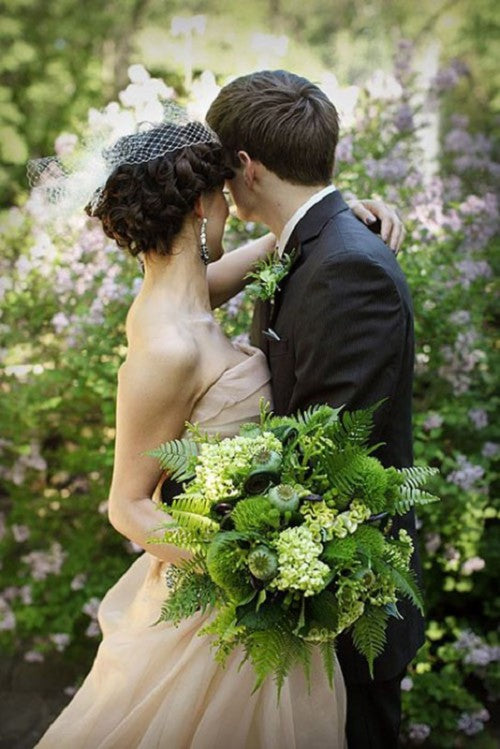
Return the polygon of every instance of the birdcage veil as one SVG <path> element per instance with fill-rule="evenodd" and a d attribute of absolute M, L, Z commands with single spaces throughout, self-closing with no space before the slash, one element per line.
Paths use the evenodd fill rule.
<path fill-rule="evenodd" d="M 29 160 L 27 167 L 27 177 L 32 190 L 40 193 L 48 204 L 65 213 L 87 207 L 91 215 L 99 203 L 107 179 L 119 165 L 145 163 L 182 148 L 204 143 L 220 144 L 218 136 L 205 122 L 189 121 L 186 110 L 174 103 L 168 102 L 163 120 L 155 123 L 147 122 L 138 123 L 136 130 L 111 142 L 105 134 L 91 134 L 75 152 L 65 157 L 54 156 Z"/>

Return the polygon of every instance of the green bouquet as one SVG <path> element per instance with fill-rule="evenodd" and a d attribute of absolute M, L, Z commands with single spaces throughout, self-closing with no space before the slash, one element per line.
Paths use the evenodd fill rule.
<path fill-rule="evenodd" d="M 212 611 L 216 614 L 197 634 L 214 636 L 215 659 L 222 664 L 238 644 L 256 672 L 255 691 L 270 674 L 275 678 L 279 698 L 284 679 L 295 664 L 302 664 L 309 684 L 312 647 L 319 647 L 330 685 L 333 681 L 335 637 L 350 627 L 355 648 L 366 658 L 372 675 L 374 660 L 384 649 L 388 617 L 402 618 L 397 607 L 399 595 L 407 597 L 421 611 L 423 602 L 410 565 L 414 544 L 405 529 L 395 537 L 390 534 L 392 517 L 406 513 L 411 507 L 437 501 L 437 497 L 420 488 L 437 469 L 427 467 L 385 468 L 371 454 L 378 446 L 368 446 L 376 406 L 350 413 L 324 405 L 313 407 L 295 417 L 275 417 L 262 402 L 260 422 L 241 425 L 239 436 L 223 439 L 201 433 L 195 426 L 188 425 L 188 438 L 168 442 L 151 452 L 175 481 L 182 482 L 182 491 L 164 510 L 172 519 L 164 525 L 164 541 L 192 552 L 190 558 L 168 568 L 167 583 L 170 589 L 159 620 L 177 623 L 199 611 Z"/>

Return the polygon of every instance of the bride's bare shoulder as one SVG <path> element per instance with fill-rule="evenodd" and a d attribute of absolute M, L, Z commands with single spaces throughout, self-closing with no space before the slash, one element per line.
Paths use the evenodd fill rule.
<path fill-rule="evenodd" d="M 199 387 L 199 367 L 201 358 L 199 348 L 195 340 L 189 336 L 182 335 L 174 327 L 170 329 L 164 327 L 156 333 L 150 331 L 145 335 L 129 338 L 127 356 L 118 370 L 118 384 L 132 390 L 144 388 L 149 391 L 159 389 L 166 393 L 182 384 L 183 389 L 197 391 Z"/>

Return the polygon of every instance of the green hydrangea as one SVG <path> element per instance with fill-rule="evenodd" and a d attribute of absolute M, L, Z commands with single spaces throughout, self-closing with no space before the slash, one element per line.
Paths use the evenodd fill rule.
<path fill-rule="evenodd" d="M 303 591 L 305 596 L 311 596 L 322 590 L 330 573 L 330 568 L 318 559 L 323 549 L 322 544 L 314 540 L 311 530 L 306 525 L 287 528 L 281 532 L 273 544 L 278 554 L 278 574 L 269 584 L 269 588 L 283 590 Z"/>
<path fill-rule="evenodd" d="M 225 439 L 218 443 L 205 443 L 201 445 L 196 471 L 195 479 L 189 484 L 188 493 L 202 493 L 211 503 L 216 503 L 224 499 L 238 496 L 240 479 L 248 473 L 248 468 L 255 456 L 264 450 L 271 450 L 282 454 L 282 442 L 269 431 L 254 437 L 237 436 Z"/>
<path fill-rule="evenodd" d="M 363 614 L 365 605 L 361 599 L 364 593 L 364 585 L 362 581 L 351 578 L 344 578 L 337 581 L 337 588 L 335 593 L 339 606 L 338 632 L 341 632 L 352 624 Z"/>
<path fill-rule="evenodd" d="M 385 542 L 385 548 L 384 555 L 387 560 L 388 561 L 397 568 L 404 569 L 408 569 L 410 561 L 414 548 L 413 542 L 408 532 L 404 529 L 400 529 L 398 536 L 398 543 Z"/>
<path fill-rule="evenodd" d="M 349 509 L 339 514 L 334 520 L 331 526 L 332 534 L 338 538 L 342 538 L 355 532 L 360 524 L 366 521 L 371 516 L 371 511 L 364 503 L 359 500 L 354 500 L 351 504 Z"/>
<path fill-rule="evenodd" d="M 304 501 L 298 510 L 304 516 L 304 523 L 310 530 L 316 543 L 323 540 L 321 533 L 322 528 L 325 535 L 325 540 L 330 540 L 333 536 L 333 529 L 332 531 L 333 522 L 338 514 L 337 510 L 329 508 L 324 501 Z"/>
<path fill-rule="evenodd" d="M 387 575 L 377 574 L 376 584 L 368 593 L 368 601 L 373 604 L 380 606 L 383 606 L 390 603 L 396 603 L 397 600 L 396 587 L 392 580 Z"/>

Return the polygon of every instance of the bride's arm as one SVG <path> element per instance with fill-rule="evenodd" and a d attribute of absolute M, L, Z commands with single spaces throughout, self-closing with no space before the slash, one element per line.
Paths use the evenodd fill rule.
<path fill-rule="evenodd" d="M 209 265 L 207 270 L 207 274 L 212 308 L 219 307 L 243 289 L 248 282 L 245 277 L 254 267 L 257 262 L 273 251 L 276 243 L 276 237 L 270 233 L 258 239 L 248 243 L 237 249 L 227 253 L 219 260 Z M 354 199 L 346 202 L 358 219 L 367 224 L 372 223 L 379 219 L 381 237 L 396 254 L 399 250 L 405 233 L 403 225 L 396 211 L 382 201 L 366 199 L 360 200 Z"/>
<path fill-rule="evenodd" d="M 207 275 L 212 309 L 218 307 L 241 291 L 247 283 L 245 276 L 256 264 L 260 260 L 273 251 L 277 240 L 273 234 L 269 233 L 258 239 L 250 242 L 230 252 L 225 253 L 221 258 L 207 267 Z"/>
<path fill-rule="evenodd" d="M 142 548 L 162 560 L 174 563 L 182 558 L 191 558 L 191 553 L 167 544 L 147 543 L 147 539 L 162 536 L 162 532 L 153 530 L 161 523 L 168 522 L 171 517 L 160 510 L 151 498 L 163 472 L 157 460 L 144 454 L 164 442 L 179 437 L 199 395 L 199 385 L 196 380 L 199 367 L 196 352 L 180 341 L 174 354 L 171 349 L 167 353 L 162 349 L 130 354 L 118 373 L 115 451 L 113 474 L 109 497 L 109 520 L 116 530 Z"/>

